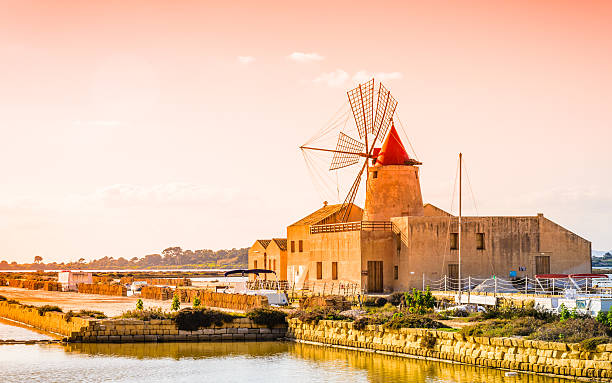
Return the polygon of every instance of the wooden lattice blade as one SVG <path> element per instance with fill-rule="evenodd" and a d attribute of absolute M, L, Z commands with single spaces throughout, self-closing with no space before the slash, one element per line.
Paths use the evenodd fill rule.
<path fill-rule="evenodd" d="M 367 134 L 373 132 L 374 88 L 374 79 L 373 79 L 347 92 L 350 104 L 359 134 L 360 138 L 365 138 Z"/>
<path fill-rule="evenodd" d="M 344 133 L 340 132 L 336 147 L 330 167 L 330 170 L 335 170 L 352 165 L 358 162 L 360 157 L 363 153 L 365 148 L 365 144 L 348 136 Z"/>

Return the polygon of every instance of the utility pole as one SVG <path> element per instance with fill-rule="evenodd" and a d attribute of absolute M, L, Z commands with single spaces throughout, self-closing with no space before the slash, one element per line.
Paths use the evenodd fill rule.
<path fill-rule="evenodd" d="M 461 270 L 461 256 L 462 222 L 462 153 L 459 153 L 459 208 L 458 231 L 458 278 L 459 296 L 461 300 L 462 287 L 461 278 L 462 277 Z"/>

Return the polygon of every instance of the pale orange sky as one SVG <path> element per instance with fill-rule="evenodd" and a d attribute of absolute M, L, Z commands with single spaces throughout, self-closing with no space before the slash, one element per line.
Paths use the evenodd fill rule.
<path fill-rule="evenodd" d="M 572 1 L 304 2 L 108 1 L 0 1 L 0 166 L 3 181 L 0 190 L 0 259 L 30 261 L 37 255 L 57 261 L 108 256 L 129 258 L 159 251 L 173 244 L 189 249 L 247 247 L 257 238 L 284 237 L 286 226 L 332 198 L 314 186 L 298 147 L 319 130 L 346 100 L 346 91 L 358 80 L 376 73 L 399 101 L 398 113 L 421 161 L 423 199 L 449 210 L 458 151 L 464 152 L 480 215 L 534 215 L 539 212 L 593 242 L 593 249 L 612 250 L 611 222 L 612 208 L 611 146 L 612 98 L 612 2 Z M 465 205 L 466 214 L 475 214 L 470 198 Z"/>

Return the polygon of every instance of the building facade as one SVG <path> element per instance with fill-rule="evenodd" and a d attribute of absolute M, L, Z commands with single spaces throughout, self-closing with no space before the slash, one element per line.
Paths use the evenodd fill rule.
<path fill-rule="evenodd" d="M 348 222 L 340 222 L 343 205 L 326 205 L 288 227 L 285 253 L 274 250 L 274 258 L 270 258 L 270 241 L 256 241 L 249 253 L 249 268 L 270 267 L 270 259 L 278 259 L 278 265 L 285 270 L 282 278 L 299 288 L 321 285 L 337 287 L 351 285 L 370 293 L 401 291 L 422 287 L 423 280 L 437 280 L 445 277 L 452 281 L 459 277 L 459 244 L 461 244 L 461 273 L 462 277 L 487 278 L 497 276 L 506 279 L 513 279 L 553 273 L 566 274 L 591 272 L 591 243 L 541 215 L 521 217 L 462 217 L 461 239 L 459 239 L 459 218 L 430 204 L 423 205 L 420 186 L 419 163 L 409 158 L 393 126 L 375 161 L 367 170 L 365 210 L 351 204 Z"/>

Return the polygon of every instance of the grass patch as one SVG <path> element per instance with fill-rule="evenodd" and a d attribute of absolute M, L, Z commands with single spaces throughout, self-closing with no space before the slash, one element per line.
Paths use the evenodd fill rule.
<path fill-rule="evenodd" d="M 70 322 L 74 317 L 84 318 L 105 319 L 108 317 L 101 311 L 89 310 L 81 310 L 77 312 L 70 310 L 65 316 L 64 318 L 66 322 Z"/>
<path fill-rule="evenodd" d="M 611 339 L 608 337 L 601 336 L 601 337 L 588 338 L 580 342 L 581 348 L 586 351 L 596 351 L 597 346 L 601 344 L 603 344 L 610 343 Z"/>

